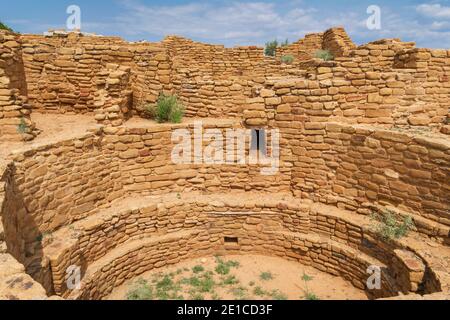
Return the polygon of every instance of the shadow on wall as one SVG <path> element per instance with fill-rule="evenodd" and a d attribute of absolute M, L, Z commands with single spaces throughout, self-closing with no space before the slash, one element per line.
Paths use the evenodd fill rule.
<path fill-rule="evenodd" d="M 33 217 L 29 212 L 25 204 L 23 196 L 15 180 L 15 168 L 12 164 L 8 166 L 2 180 L 5 180 L 5 197 L 2 208 L 1 215 L 4 228 L 5 238 L 8 251 L 13 257 L 25 266 L 26 273 L 30 275 L 37 281 L 41 283 L 49 295 L 53 295 L 53 287 L 50 266 L 50 262 L 44 258 L 43 247 L 46 241 L 50 241 L 46 233 L 41 231 Z"/>

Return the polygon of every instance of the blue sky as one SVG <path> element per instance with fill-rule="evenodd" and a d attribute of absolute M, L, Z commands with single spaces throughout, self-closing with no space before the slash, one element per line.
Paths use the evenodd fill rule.
<path fill-rule="evenodd" d="M 69 5 L 75 4 L 81 8 L 82 18 L 82 30 L 105 35 L 118 35 L 132 41 L 138 40 L 159 41 L 166 35 L 175 34 L 191 38 L 195 40 L 232 46 L 237 45 L 262 45 L 267 41 L 275 38 L 295 41 L 307 33 L 323 31 L 332 26 L 344 26 L 356 43 L 360 44 L 382 38 L 400 38 L 406 41 L 416 41 L 419 47 L 450 48 L 450 0 L 429 1 L 417 0 L 359 0 L 323 0 L 319 1 L 295 0 L 274 1 L 262 0 L 237 0 L 233 1 L 219 0 L 200 1 L 186 0 L 153 1 L 149 0 L 42 0 L 38 1 L 24 0 L 15 0 L 8 3 L 0 13 L 0 20 L 22 33 L 41 33 L 50 29 L 64 29 L 68 15 L 65 11 Z M 366 26 L 368 5 L 378 5 L 381 9 L 381 30 L 369 30 Z"/>

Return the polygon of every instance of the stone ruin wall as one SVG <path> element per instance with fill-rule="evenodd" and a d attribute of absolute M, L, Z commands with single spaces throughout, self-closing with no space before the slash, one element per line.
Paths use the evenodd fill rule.
<path fill-rule="evenodd" d="M 419 284 L 429 293 L 447 289 L 450 282 L 420 251 L 400 242 L 388 248 L 358 222 L 330 216 L 316 208 L 311 200 L 366 216 L 389 205 L 403 215 L 412 215 L 419 233 L 447 246 L 450 229 L 449 210 L 449 168 L 450 147 L 448 140 L 431 138 L 411 132 L 387 131 L 394 126 L 448 132 L 450 51 L 419 49 L 396 40 L 385 40 L 354 48 L 341 33 L 331 30 L 316 38 L 343 55 L 330 63 L 301 58 L 292 65 L 284 65 L 274 58 L 263 57 L 263 49 L 254 47 L 227 48 L 201 44 L 177 37 L 169 37 L 161 43 L 127 43 L 116 37 L 87 37 L 71 34 L 66 37 L 14 36 L 21 49 L 27 86 L 9 70 L 18 64 L 2 62 L 12 54 L 6 45 L 1 46 L 0 80 L 13 84 L 15 91 L 0 91 L 11 102 L 12 93 L 27 93 L 34 112 L 89 113 L 102 125 L 98 130 L 71 140 L 36 146 L 25 152 L 18 152 L 2 166 L 0 193 L 3 223 L 0 227 L 0 258 L 8 261 L 16 259 L 22 264 L 6 277 L 38 280 L 27 293 L 42 296 L 56 294 L 71 298 L 103 298 L 112 284 L 119 285 L 131 275 L 138 275 L 152 268 L 177 263 L 193 252 L 199 256 L 222 250 L 229 252 L 266 252 L 312 265 L 330 274 L 338 274 L 359 286 L 373 255 L 391 269 L 381 297 L 417 292 Z M 192 129 L 192 125 L 152 125 L 146 128 L 123 125 L 129 116 L 141 114 L 144 103 L 154 103 L 161 92 L 176 93 L 187 107 L 187 117 L 236 118 L 207 125 L 223 131 L 230 128 L 261 127 L 280 128 L 282 137 L 280 174 L 262 178 L 258 166 L 173 165 L 169 159 L 173 144 L 169 136 L 174 128 Z M 114 204 L 129 198 L 198 192 L 208 194 L 259 191 L 289 193 L 307 202 L 289 209 L 282 200 L 274 204 L 258 205 L 249 200 L 243 203 L 207 205 L 182 199 L 168 199 L 163 206 L 158 204 L 106 214 Z M 85 268 L 84 289 L 80 297 L 67 292 L 63 285 L 65 266 L 80 262 Z M 366 241 L 377 242 L 368 248 L 380 247 L 378 251 L 356 257 L 350 248 L 366 252 Z M 412 253 L 421 267 L 412 271 L 404 258 Z M 239 247 L 230 247 L 223 240 L 225 236 L 240 238 Z M 217 215 L 217 211 L 237 211 L 232 217 Z M 272 213 L 269 220 L 257 217 L 260 211 Z M 145 246 L 137 240 L 154 233 Z M 314 233 L 324 234 L 327 241 L 314 237 Z M 11 115 L 16 120 L 31 112 Z M 120 245 L 131 241 L 130 247 L 125 251 Z M 11 56 L 20 59 L 20 50 Z M 401 273 L 411 278 L 399 280 Z M 154 253 L 155 242 L 161 249 Z M 75 232 L 68 241 L 67 232 Z"/>
<path fill-rule="evenodd" d="M 161 92 L 177 94 L 186 106 L 187 117 L 241 117 L 248 104 L 247 99 L 256 97 L 260 87 L 270 87 L 274 78 L 296 78 L 307 81 L 309 88 L 296 94 L 306 113 L 344 121 L 402 126 L 434 127 L 438 130 L 445 126 L 448 120 L 449 83 L 448 78 L 448 51 L 442 50 L 414 49 L 412 43 L 404 43 L 394 39 L 375 42 L 355 48 L 348 44 L 344 36 L 332 36 L 340 31 L 333 29 L 320 37 L 326 43 L 347 54 L 330 62 L 322 62 L 301 57 L 292 65 L 281 64 L 277 59 L 263 57 L 263 48 L 251 47 L 239 47 L 231 49 L 198 43 L 178 37 L 169 37 L 161 43 L 153 44 L 145 43 L 129 44 L 117 38 L 89 37 L 76 36 L 43 38 L 38 36 L 23 36 L 24 60 L 30 101 L 38 112 L 73 112 L 77 113 L 96 112 L 100 109 L 110 109 L 115 103 L 105 107 L 103 90 L 105 85 L 114 86 L 121 75 L 113 74 L 116 78 L 111 79 L 109 70 L 116 65 L 123 68 L 129 67 L 127 78 L 121 85 L 130 95 L 123 112 L 112 110 L 99 113 L 137 113 L 141 114 L 146 104 L 154 103 Z"/>
<path fill-rule="evenodd" d="M 306 37 L 286 46 L 279 48 L 276 53 L 277 58 L 287 55 L 291 55 L 296 59 L 300 61 L 306 61 L 315 58 L 316 51 L 323 50 L 328 50 L 335 58 L 348 55 L 350 51 L 356 48 L 356 46 L 343 28 L 332 28 L 323 33 L 315 33 L 306 35 Z"/>
<path fill-rule="evenodd" d="M 15 140 L 32 140 L 36 134 L 33 132 L 34 126 L 30 119 L 31 107 L 27 102 L 27 89 L 25 77 L 24 66 L 22 59 L 22 53 L 21 40 L 19 36 L 6 32 L 0 31 L 0 132 L 2 139 Z M 22 124 L 28 127 L 21 135 L 18 131 L 18 126 Z"/>

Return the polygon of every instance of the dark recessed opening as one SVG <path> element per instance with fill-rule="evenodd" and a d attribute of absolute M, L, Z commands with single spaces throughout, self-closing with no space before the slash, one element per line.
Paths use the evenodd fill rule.
<path fill-rule="evenodd" d="M 236 237 L 225 237 L 224 240 L 225 243 L 228 244 L 238 244 L 238 238 Z"/>
<path fill-rule="evenodd" d="M 267 145 L 266 130 L 264 129 L 252 129 L 252 135 L 251 150 L 256 151 L 263 155 L 266 155 L 266 143 Z"/>

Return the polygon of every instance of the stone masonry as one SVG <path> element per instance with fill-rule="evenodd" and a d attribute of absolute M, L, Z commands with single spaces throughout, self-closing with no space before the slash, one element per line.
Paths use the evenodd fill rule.
<path fill-rule="evenodd" d="M 347 280 L 373 299 L 450 299 L 450 264 L 450 50 L 417 49 L 414 44 L 393 38 L 356 46 L 342 28 L 336 28 L 310 35 L 277 51 L 276 57 L 265 57 L 263 48 L 253 46 L 229 48 L 197 42 L 171 35 L 157 43 L 142 42 L 130 43 L 119 38 L 61 32 L 43 36 L 0 33 L 0 299 L 104 299 L 115 287 L 152 269 L 173 265 L 190 258 L 219 254 L 265 254 L 299 262 Z M 229 130 L 278 129 L 281 135 L 279 169 L 274 175 L 261 175 L 262 164 L 212 163 L 196 162 L 180 164 L 172 163 L 173 133 L 178 128 L 192 135 L 192 143 L 196 143 L 193 133 L 199 121 L 203 127 L 225 135 Z M 416 228 L 406 238 L 390 241 L 384 240 L 373 230 L 371 216 L 389 210 L 399 218 L 411 217 Z M 163 93 L 177 95 L 187 111 L 181 124 L 156 124 L 144 110 Z M 383 269 L 382 290 L 366 289 L 367 268 L 375 264 Z M 69 290 L 65 279 L 68 266 L 80 266 L 82 273 L 82 290 Z M 88 130 L 79 133 L 63 120 L 69 117 L 93 120 Z M 58 115 L 62 124 L 35 123 L 32 116 Z M 336 57 L 331 62 L 314 58 L 317 50 L 328 50 Z M 285 54 L 294 56 L 292 65 L 280 61 Z M 205 138 L 199 145 L 205 149 L 212 142 Z M 250 151 L 251 134 L 247 136 L 246 152 Z M 236 243 L 227 243 L 229 237 L 240 240 Z"/>

